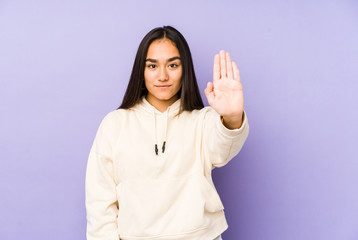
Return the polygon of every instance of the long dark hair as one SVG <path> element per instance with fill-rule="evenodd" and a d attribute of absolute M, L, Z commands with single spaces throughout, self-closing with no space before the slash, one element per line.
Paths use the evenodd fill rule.
<path fill-rule="evenodd" d="M 174 28 L 170 26 L 164 26 L 162 27 L 154 28 L 142 40 L 138 48 L 129 82 L 122 103 L 117 109 L 128 109 L 132 107 L 140 101 L 141 97 L 146 95 L 148 91 L 145 86 L 144 79 L 145 62 L 149 46 L 154 40 L 167 38 L 172 41 L 176 46 L 180 54 L 182 66 L 182 70 L 181 89 L 178 91 L 177 95 L 180 100 L 180 113 L 186 110 L 191 111 L 195 109 L 201 109 L 204 107 L 199 90 L 194 70 L 192 58 L 188 44 L 182 34 Z"/>

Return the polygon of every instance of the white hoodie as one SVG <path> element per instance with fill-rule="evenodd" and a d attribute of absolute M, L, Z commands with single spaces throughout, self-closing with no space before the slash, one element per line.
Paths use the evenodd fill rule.
<path fill-rule="evenodd" d="M 206 107 L 200 110 L 186 111 L 178 115 L 180 100 L 175 101 L 164 113 L 159 112 L 143 98 L 140 103 L 128 110 L 121 109 L 110 112 L 102 121 L 98 130 L 89 156 L 86 177 L 87 239 L 92 240 L 145 240 L 212 240 L 228 228 L 224 213 L 222 203 L 212 181 L 211 172 L 213 168 L 223 166 L 239 152 L 248 135 L 249 128 L 245 112 L 243 124 L 240 129 L 230 130 L 224 127 L 217 112 L 210 107 Z M 156 143 L 158 147 L 157 155 L 155 148 Z M 161 148 L 165 141 L 165 149 Z"/>

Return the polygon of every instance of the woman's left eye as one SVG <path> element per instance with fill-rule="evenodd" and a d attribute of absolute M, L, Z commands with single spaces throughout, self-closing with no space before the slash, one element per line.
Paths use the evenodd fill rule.
<path fill-rule="evenodd" d="M 171 68 L 175 68 L 179 65 L 175 64 L 170 64 L 169 67 Z"/>

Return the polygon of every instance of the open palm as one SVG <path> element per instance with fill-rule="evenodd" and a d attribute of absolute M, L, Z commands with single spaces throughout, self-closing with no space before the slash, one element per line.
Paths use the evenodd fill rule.
<path fill-rule="evenodd" d="M 243 90 L 242 85 L 240 79 L 240 74 L 237 66 L 235 62 L 231 62 L 230 54 L 222 50 L 219 54 L 215 55 L 214 59 L 213 76 L 213 82 L 208 82 L 206 90 L 205 88 L 205 93 L 209 103 L 215 111 L 219 114 L 226 120 L 233 121 L 237 120 L 241 122 L 242 115 L 244 110 L 244 101 Z"/>

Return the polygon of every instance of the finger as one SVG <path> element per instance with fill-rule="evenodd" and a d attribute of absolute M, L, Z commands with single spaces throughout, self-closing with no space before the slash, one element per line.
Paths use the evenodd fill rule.
<path fill-rule="evenodd" d="M 205 94 L 207 98 L 209 104 L 212 105 L 212 103 L 214 99 L 215 95 L 214 96 L 213 85 L 211 82 L 208 82 L 207 85 L 207 87 L 204 92 L 205 92 Z"/>
<path fill-rule="evenodd" d="M 240 82 L 241 81 L 240 77 L 240 73 L 236 63 L 234 62 L 232 62 L 233 67 L 234 79 L 235 80 Z"/>
<path fill-rule="evenodd" d="M 229 79 L 233 79 L 233 70 L 232 65 L 231 58 L 229 53 L 226 53 L 227 70 L 227 75 Z"/>
<path fill-rule="evenodd" d="M 216 54 L 214 58 L 213 74 L 213 81 L 215 81 L 219 79 L 220 79 L 220 60 L 219 60 L 220 58 L 218 54 Z"/>
<path fill-rule="evenodd" d="M 226 66 L 226 57 L 225 52 L 226 51 L 222 50 L 220 52 L 220 62 L 221 74 L 221 78 L 225 78 L 227 77 Z"/>

